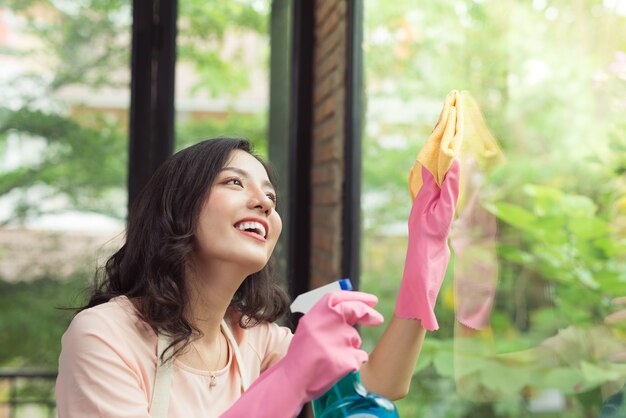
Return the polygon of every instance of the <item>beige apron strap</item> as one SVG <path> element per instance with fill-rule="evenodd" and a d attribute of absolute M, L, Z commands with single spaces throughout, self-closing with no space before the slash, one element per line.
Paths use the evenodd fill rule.
<path fill-rule="evenodd" d="M 150 416 L 153 418 L 167 418 L 168 415 L 170 391 L 172 372 L 171 368 L 172 360 L 168 361 L 164 364 L 161 363 L 161 356 L 169 344 L 169 338 L 161 334 L 158 335 L 157 354 L 157 360 L 156 375 L 150 408 Z"/>
<path fill-rule="evenodd" d="M 238 344 L 235 338 L 226 322 L 222 319 L 222 327 L 227 338 L 233 351 L 235 360 L 236 360 L 241 379 L 241 386 L 242 392 L 245 392 L 249 387 L 251 383 L 244 363 L 242 357 Z"/>
<path fill-rule="evenodd" d="M 171 360 L 162 365 L 160 358 L 162 354 L 169 344 L 169 338 L 160 334 L 158 335 L 157 355 L 157 365 L 155 381 L 150 408 L 150 416 L 153 418 L 167 418 L 169 407 L 169 397 L 171 384 L 172 372 L 171 368 L 172 362 Z M 242 360 L 242 355 L 239 349 L 238 344 L 226 322 L 222 320 L 222 329 L 232 348 L 234 356 L 241 379 L 241 387 L 242 391 L 246 391 L 251 383 Z"/>

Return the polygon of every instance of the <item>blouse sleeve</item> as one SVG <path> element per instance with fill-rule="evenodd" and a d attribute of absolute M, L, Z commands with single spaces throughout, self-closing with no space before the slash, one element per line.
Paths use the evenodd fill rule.
<path fill-rule="evenodd" d="M 267 324 L 267 336 L 264 356 L 261 363 L 261 373 L 266 370 L 284 357 L 286 353 L 293 336 L 290 329 L 286 327 L 279 326 L 274 323 Z"/>
<path fill-rule="evenodd" d="M 59 418 L 87 417 L 149 418 L 149 405 L 147 391 L 138 371 L 129 361 L 132 352 L 116 328 L 99 313 L 87 310 L 77 315 L 62 338 L 62 349 L 59 361 L 59 370 L 56 385 L 56 395 L 58 414 Z"/>

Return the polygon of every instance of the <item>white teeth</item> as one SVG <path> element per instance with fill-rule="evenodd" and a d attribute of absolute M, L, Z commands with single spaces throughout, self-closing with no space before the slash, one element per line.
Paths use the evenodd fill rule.
<path fill-rule="evenodd" d="M 240 230 L 249 230 L 247 229 L 253 230 L 258 234 L 265 238 L 266 234 L 266 230 L 262 223 L 256 222 L 251 221 L 253 222 L 245 221 L 247 222 L 242 222 L 236 225 L 236 228 Z"/>

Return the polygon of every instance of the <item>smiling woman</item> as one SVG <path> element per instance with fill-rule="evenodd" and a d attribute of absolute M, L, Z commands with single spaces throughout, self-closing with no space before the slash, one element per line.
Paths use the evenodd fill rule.
<path fill-rule="evenodd" d="M 348 373 L 359 369 L 364 387 L 393 401 L 406 395 L 426 331 L 438 328 L 432 309 L 449 257 L 447 238 L 459 191 L 459 164 L 454 162 L 439 185 L 427 171 L 422 174 L 423 183 L 416 197 L 409 222 L 411 240 L 395 312 L 371 355 L 361 349 L 361 339 L 354 325 L 378 326 L 385 320 L 374 308 L 378 297 L 357 291 L 337 291 L 324 295 L 299 322 L 295 333 L 274 323 L 287 310 L 288 298 L 272 279 L 270 259 L 282 229 L 272 178 L 266 165 L 253 152 L 249 143 L 242 139 L 219 138 L 198 143 L 173 155 L 157 170 L 130 209 L 125 244 L 109 259 L 87 305 L 80 308 L 63 337 L 56 392 L 59 415 L 65 417 L 189 417 L 193 416 L 233 418 L 252 416 L 259 418 L 295 417 L 305 403 L 317 398 Z"/>
<path fill-rule="evenodd" d="M 56 391 L 59 416 L 133 417 L 246 416 L 252 409 L 260 417 L 295 416 L 304 403 L 320 395 L 345 374 L 358 368 L 367 358 L 353 324 L 379 325 L 383 318 L 372 308 L 377 298 L 357 291 L 331 295 L 301 321 L 296 334 L 274 323 L 287 309 L 288 299 L 283 290 L 272 280 L 270 258 L 283 226 L 276 210 L 276 192 L 267 166 L 257 157 L 246 140 L 219 138 L 201 142 L 174 154 L 159 168 L 139 195 L 130 211 L 125 243 L 108 261 L 87 305 L 80 309 L 63 337 Z M 278 391 L 287 387 L 291 389 L 288 396 Z"/>
<path fill-rule="evenodd" d="M 98 352 L 105 364 L 116 365 L 121 360 L 136 365 L 123 372 L 143 382 L 136 390 L 145 391 L 131 402 L 148 413 L 154 374 L 156 333 L 168 335 L 169 343 L 162 360 L 176 358 L 182 377 L 208 381 L 200 387 L 209 388 L 233 378 L 226 371 L 232 360 L 232 342 L 227 339 L 221 321 L 226 316 L 232 329 L 240 337 L 245 336 L 250 348 L 257 351 L 269 346 L 271 355 L 264 358 L 253 357 L 257 365 L 245 364 L 237 367 L 255 369 L 257 375 L 283 355 L 291 338 L 289 330 L 276 326 L 255 327 L 253 332 L 243 332 L 254 324 L 273 322 L 286 312 L 288 299 L 283 290 L 273 282 L 269 259 L 281 229 L 280 217 L 274 209 L 275 199 L 269 172 L 263 163 L 253 155 L 250 144 L 246 140 L 220 138 L 199 143 L 174 155 L 159 168 L 137 199 L 129 214 L 126 242 L 108 261 L 103 275 L 86 306 L 81 309 L 64 337 L 57 390 L 59 412 L 63 416 L 84 415 L 86 409 L 106 407 L 111 416 L 124 416 L 120 410 L 130 406 L 125 402 L 116 403 L 117 390 L 109 384 L 124 378 L 116 368 L 106 371 L 114 374 L 96 377 L 90 370 L 89 380 L 110 387 L 95 398 L 79 394 L 87 389 L 77 370 L 82 368 L 91 369 L 96 358 L 81 358 L 92 336 L 115 346 L 122 358 L 111 358 L 99 347 Z M 200 404 L 205 408 L 212 402 L 211 410 L 223 411 L 239 394 L 239 385 L 228 384 L 231 396 L 211 390 Z M 171 404 L 178 416 L 188 416 L 197 400 L 186 395 Z M 237 229 L 251 224 L 265 225 L 264 237 Z M 80 337 L 87 337 L 87 342 L 81 344 Z M 115 329 L 110 333 L 104 329 L 110 326 Z M 107 319 L 99 317 L 106 311 Z"/>

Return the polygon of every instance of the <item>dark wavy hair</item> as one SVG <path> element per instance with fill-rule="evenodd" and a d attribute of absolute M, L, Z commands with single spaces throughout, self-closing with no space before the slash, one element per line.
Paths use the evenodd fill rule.
<path fill-rule="evenodd" d="M 125 242 L 119 250 L 109 258 L 104 267 L 97 273 L 89 301 L 79 311 L 104 303 L 115 297 L 123 295 L 132 300 L 141 316 L 155 331 L 170 336 L 172 342 L 167 351 L 182 342 L 181 346 L 171 353 L 172 357 L 188 345 L 194 332 L 199 333 L 184 317 L 188 301 L 184 278 L 185 265 L 196 246 L 195 238 L 200 210 L 219 172 L 227 163 L 232 151 L 241 150 L 254 156 L 264 165 L 271 182 L 273 176 L 267 165 L 254 153 L 252 145 L 245 139 L 217 138 L 200 142 L 173 155 L 160 166 L 136 199 L 129 212 Z M 288 312 L 289 297 L 272 279 L 271 260 L 262 270 L 247 277 L 233 297 L 228 311 L 238 313 L 240 325 L 245 328 L 253 326 L 260 322 L 273 322 Z"/>

